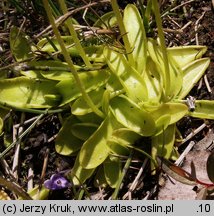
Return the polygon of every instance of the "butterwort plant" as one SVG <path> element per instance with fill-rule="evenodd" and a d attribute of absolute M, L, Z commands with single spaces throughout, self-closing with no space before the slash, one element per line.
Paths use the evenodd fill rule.
<path fill-rule="evenodd" d="M 155 16 L 158 29 L 159 39 L 147 38 L 142 19 L 138 10 L 135 6 L 131 4 L 126 7 L 122 16 L 120 12 L 116 1 L 111 1 L 114 14 L 117 21 L 123 41 L 124 47 L 118 49 L 114 47 L 105 46 L 103 53 L 110 72 L 108 80 L 103 86 L 89 93 L 96 106 L 100 108 L 105 115 L 104 120 L 93 119 L 94 114 L 92 110 L 85 101 L 83 97 L 79 97 L 71 106 L 71 111 L 73 115 L 67 120 L 62 128 L 56 141 L 56 148 L 60 153 L 73 154 L 78 147 L 79 152 L 71 174 L 75 184 L 80 180 L 82 183 L 94 173 L 95 169 L 98 169 L 99 177 L 104 176 L 107 183 L 112 187 L 116 187 L 121 171 L 121 162 L 111 154 L 123 154 L 127 155 L 130 150 L 134 148 L 133 143 L 141 137 L 150 137 L 152 148 L 150 157 L 154 165 L 158 155 L 168 159 L 174 156 L 175 149 L 174 148 L 176 124 L 180 119 L 187 115 L 195 117 L 213 119 L 213 101 L 197 100 L 190 100 L 194 104 L 190 106 L 188 94 L 195 84 L 201 78 L 209 64 L 209 58 L 201 58 L 206 51 L 206 47 L 202 46 L 187 46 L 166 48 L 164 40 L 159 11 L 156 1 L 152 1 L 153 9 Z M 74 139 L 78 138 L 84 141 L 81 146 L 70 145 L 70 142 L 65 141 L 65 135 L 71 132 Z M 78 123 L 74 124 L 74 116 L 86 122 Z M 82 127 L 91 128 L 91 131 L 81 130 Z M 77 176 L 78 180 L 74 178 Z"/>
<path fill-rule="evenodd" d="M 202 76 L 209 64 L 209 58 L 201 58 L 207 48 L 203 46 L 187 46 L 167 48 L 165 46 L 161 24 L 156 1 L 152 2 L 155 13 L 157 26 L 159 31 L 159 39 L 155 40 L 147 37 L 141 17 L 137 9 L 134 5 L 128 5 L 125 9 L 122 17 L 117 6 L 116 1 L 112 1 L 112 5 L 123 40 L 125 49 L 123 53 L 113 47 L 105 47 L 103 54 L 110 69 L 111 77 L 115 77 L 113 81 L 107 83 L 107 89 L 109 92 L 108 100 L 104 103 L 109 105 L 108 110 L 108 115 L 110 115 L 110 122 L 116 121 L 120 123 L 119 129 L 114 129 L 109 139 L 105 141 L 111 152 L 117 153 L 126 152 L 124 148 L 131 148 L 135 140 L 142 136 L 147 136 L 151 138 L 152 148 L 151 156 L 155 161 L 157 156 L 162 156 L 168 159 L 173 156 L 173 147 L 175 139 L 176 122 L 187 115 L 195 117 L 213 119 L 213 101 L 194 101 L 195 105 L 194 109 L 188 105 L 188 101 L 186 97 L 194 85 Z M 90 172 L 95 162 L 104 154 L 106 158 L 107 152 L 103 149 L 104 144 L 98 149 L 90 151 L 88 145 L 92 146 L 90 140 L 98 136 L 98 129 L 83 145 L 80 151 L 78 164 Z M 78 115 L 75 102 L 73 108 L 73 113 Z M 103 96 L 96 100 L 102 102 Z M 93 153 L 95 154 L 96 160 L 93 159 Z M 119 95 L 112 95 L 119 91 Z"/>

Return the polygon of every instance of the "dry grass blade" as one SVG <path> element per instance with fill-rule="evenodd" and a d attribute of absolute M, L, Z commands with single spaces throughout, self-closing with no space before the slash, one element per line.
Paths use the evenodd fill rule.
<path fill-rule="evenodd" d="M 185 157 L 193 147 L 195 144 L 194 140 L 193 142 L 192 140 L 180 156 L 176 161 L 174 164 L 178 166 L 181 164 Z"/>
<path fill-rule="evenodd" d="M 198 133 L 204 129 L 204 128 L 208 126 L 204 123 L 196 129 L 187 136 L 179 145 L 180 146 L 192 138 Z"/>

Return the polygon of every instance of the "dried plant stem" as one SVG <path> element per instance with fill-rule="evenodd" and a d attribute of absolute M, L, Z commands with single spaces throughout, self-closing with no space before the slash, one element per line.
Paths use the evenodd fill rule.
<path fill-rule="evenodd" d="M 168 15 L 167 18 L 180 29 L 181 29 L 181 26 L 172 18 Z"/>
<path fill-rule="evenodd" d="M 212 93 L 212 90 L 209 84 L 209 83 L 206 73 L 204 76 L 204 81 L 206 86 L 209 93 Z"/>
<path fill-rule="evenodd" d="M 184 25 L 181 29 L 182 30 L 186 29 L 188 26 L 192 24 L 192 21 L 190 21 Z"/>
<path fill-rule="evenodd" d="M 174 164 L 178 166 L 181 164 L 186 156 L 193 147 L 195 144 L 194 140 L 193 142 L 192 140 L 182 153 L 179 158 L 178 158 Z"/>
<path fill-rule="evenodd" d="M 14 176 L 17 181 L 18 179 L 18 169 L 19 165 L 20 151 L 21 146 L 20 145 L 20 141 L 22 140 L 19 140 L 16 144 L 14 156 L 12 170 Z M 23 132 L 21 131 L 23 130 L 19 130 L 19 133 Z"/>
<path fill-rule="evenodd" d="M 30 164 L 28 171 L 28 179 L 27 190 L 28 192 L 32 190 L 33 188 L 33 182 L 34 172 L 32 164 Z"/>
<path fill-rule="evenodd" d="M 197 90 L 200 90 L 202 88 L 203 80 L 202 78 L 201 78 L 198 85 Z"/>
<path fill-rule="evenodd" d="M 47 148 L 45 154 L 44 158 L 42 171 L 40 179 L 41 187 L 42 185 L 42 184 L 44 180 L 45 175 L 48 163 L 49 154 L 50 150 L 48 149 Z"/>
<path fill-rule="evenodd" d="M 201 126 L 200 126 L 195 130 L 188 135 L 179 145 L 180 146 L 189 140 L 202 130 L 207 126 L 204 122 Z"/>

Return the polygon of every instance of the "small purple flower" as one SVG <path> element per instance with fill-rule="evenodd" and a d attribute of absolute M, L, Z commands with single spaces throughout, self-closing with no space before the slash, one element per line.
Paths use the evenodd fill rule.
<path fill-rule="evenodd" d="M 54 190 L 58 190 L 66 188 L 71 186 L 71 183 L 63 176 L 61 175 L 63 174 L 58 173 L 57 174 L 53 174 L 50 179 L 45 181 L 44 183 L 44 187 L 48 188 L 46 189 Z"/>

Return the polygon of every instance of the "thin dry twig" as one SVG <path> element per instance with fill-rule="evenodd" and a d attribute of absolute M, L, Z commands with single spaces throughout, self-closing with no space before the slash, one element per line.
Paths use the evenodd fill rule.
<path fill-rule="evenodd" d="M 49 153 L 50 151 L 47 147 L 44 158 L 42 171 L 40 179 L 40 183 L 42 184 L 44 180 L 45 175 L 48 163 Z"/>
<path fill-rule="evenodd" d="M 34 122 L 22 133 L 20 135 L 17 139 L 17 140 L 10 144 L 4 151 L 0 153 L 0 159 L 4 157 L 16 144 L 19 140 L 21 140 L 34 126 L 35 128 L 35 126 L 43 117 L 46 113 L 43 113 L 44 114 L 40 114 Z M 46 112 L 49 110 L 47 108 Z"/>
<path fill-rule="evenodd" d="M 181 29 L 183 30 L 187 28 L 188 26 L 192 24 L 192 21 L 190 21 L 184 25 Z"/>
<path fill-rule="evenodd" d="M 171 12 L 177 9 L 186 5 L 187 4 L 194 2 L 196 0 L 189 0 L 191 1 L 184 2 L 181 4 L 171 9 L 170 12 Z"/>
<path fill-rule="evenodd" d="M 193 142 L 192 140 L 187 147 L 185 149 L 180 156 L 175 162 L 174 164 L 178 166 L 181 164 L 186 156 L 193 147 L 195 144 L 194 140 Z"/>
<path fill-rule="evenodd" d="M 31 119 L 26 120 L 22 123 L 14 125 L 14 128 L 18 128 L 22 126 L 26 126 L 25 125 L 29 124 L 37 119 L 36 115 L 35 117 L 29 118 Z"/>
<path fill-rule="evenodd" d="M 192 138 L 198 133 L 204 129 L 207 125 L 204 123 L 196 129 L 187 136 L 179 145 L 180 146 Z"/>
<path fill-rule="evenodd" d="M 174 24 L 179 28 L 181 28 L 181 27 L 173 18 L 168 15 L 167 18 Z"/>
<path fill-rule="evenodd" d="M 163 28 L 163 31 L 168 33 L 172 33 L 179 34 L 183 33 L 183 30 L 181 29 L 175 29 Z"/>
<path fill-rule="evenodd" d="M 177 9 L 186 5 L 187 4 L 194 2 L 196 0 L 191 0 L 186 2 L 185 2 L 173 8 L 172 8 L 168 11 L 167 11 L 163 14 L 160 16 L 162 17 L 168 14 L 168 13 L 173 11 Z"/>
<path fill-rule="evenodd" d="M 196 22 L 195 21 L 195 26 L 194 31 L 195 29 L 195 35 L 196 45 L 199 45 L 198 34 L 199 23 L 202 19 L 204 16 L 206 12 L 205 10 Z"/>
<path fill-rule="evenodd" d="M 34 172 L 32 164 L 29 166 L 28 173 L 28 177 L 27 190 L 28 192 L 32 190 L 33 188 L 33 182 Z"/>
<path fill-rule="evenodd" d="M 204 76 L 204 81 L 206 86 L 209 93 L 212 93 L 212 90 L 209 84 L 209 83 L 206 73 Z"/>
<path fill-rule="evenodd" d="M 144 200 L 148 200 L 150 198 L 151 194 L 148 190 L 146 193 L 146 196 L 142 199 Z"/>
<path fill-rule="evenodd" d="M 200 79 L 197 90 L 200 90 L 202 88 L 203 80 L 204 79 Z"/>

